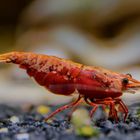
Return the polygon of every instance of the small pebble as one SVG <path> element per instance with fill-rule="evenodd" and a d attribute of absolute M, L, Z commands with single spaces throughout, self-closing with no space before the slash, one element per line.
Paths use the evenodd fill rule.
<path fill-rule="evenodd" d="M 14 123 L 19 123 L 20 122 L 18 117 L 14 116 L 13 115 L 10 119 L 11 122 Z"/>
<path fill-rule="evenodd" d="M 113 125 L 111 121 L 107 120 L 105 121 L 101 121 L 100 123 L 100 127 L 111 129 L 113 129 Z"/>
<path fill-rule="evenodd" d="M 48 114 L 46 113 L 50 112 L 50 108 L 46 106 L 42 105 L 41 105 L 37 107 L 37 112 L 43 115 Z"/>
<path fill-rule="evenodd" d="M 94 128 L 90 125 L 85 126 L 87 125 L 84 126 L 77 129 L 76 130 L 76 134 L 80 135 L 78 136 L 91 137 L 97 137 L 99 134 L 99 130 L 98 132 L 97 128 Z"/>
<path fill-rule="evenodd" d="M 6 128 L 1 128 L 0 131 L 0 133 L 8 133 L 8 129 Z"/>
<path fill-rule="evenodd" d="M 27 133 L 23 133 L 21 134 L 17 134 L 16 136 L 16 140 L 29 140 L 29 134 Z"/>

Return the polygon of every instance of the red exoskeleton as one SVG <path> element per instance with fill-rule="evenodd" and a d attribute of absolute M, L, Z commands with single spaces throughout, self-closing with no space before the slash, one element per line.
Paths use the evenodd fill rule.
<path fill-rule="evenodd" d="M 73 62 L 72 61 L 52 56 L 37 54 L 26 52 L 12 52 L 4 54 L 0 55 L 0 62 L 14 63 L 19 65 L 21 69 L 22 68 L 26 70 L 28 75 L 36 80 L 38 84 L 44 87 L 53 93 L 60 95 L 64 95 L 68 96 L 76 93 L 80 95 L 77 100 L 69 104 L 63 106 L 59 108 L 48 116 L 45 120 L 47 120 L 52 117 L 59 112 L 69 108 L 73 108 L 73 112 L 80 103 L 85 102 L 89 105 L 93 107 L 90 113 L 91 118 L 99 105 L 104 106 L 109 106 L 110 108 L 109 116 L 114 118 L 118 122 L 118 117 L 117 112 L 120 111 L 124 113 L 124 121 L 127 119 L 128 110 L 126 106 L 120 98 L 125 90 L 126 91 L 131 92 L 140 86 L 140 81 L 133 79 L 130 74 L 122 74 L 101 68 L 97 67 L 89 66 Z M 115 104 L 119 105 L 120 109 L 116 109 Z"/>

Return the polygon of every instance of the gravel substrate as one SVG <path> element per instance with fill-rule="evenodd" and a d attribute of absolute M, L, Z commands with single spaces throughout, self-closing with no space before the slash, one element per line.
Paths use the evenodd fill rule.
<path fill-rule="evenodd" d="M 72 123 L 63 119 L 65 115 L 64 113 L 58 114 L 59 118 L 48 123 L 43 120 L 43 116 L 37 112 L 35 111 L 37 107 L 31 107 L 33 108 L 28 111 L 23 111 L 23 109 L 19 107 L 12 107 L 5 105 L 0 105 L 0 140 L 66 140 L 84 140 L 88 139 L 93 140 L 124 140 L 122 139 L 129 140 L 139 140 L 140 138 L 140 120 L 138 115 L 136 115 L 136 109 L 132 108 L 131 109 L 129 116 L 126 122 L 124 124 L 121 120 L 119 123 L 115 123 L 110 120 L 105 120 L 101 119 L 94 121 L 92 121 L 91 126 L 95 128 L 99 131 L 98 135 L 94 136 L 93 134 L 91 137 L 77 135 L 75 129 L 75 128 Z M 62 119 L 59 119 L 61 115 Z"/>

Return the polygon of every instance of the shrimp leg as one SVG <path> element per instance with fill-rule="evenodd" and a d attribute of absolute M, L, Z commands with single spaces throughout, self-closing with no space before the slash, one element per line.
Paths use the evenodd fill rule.
<path fill-rule="evenodd" d="M 46 121 L 58 113 L 62 111 L 73 107 L 74 106 L 76 106 L 80 104 L 82 99 L 82 97 L 80 95 L 79 97 L 76 101 L 69 104 L 63 106 L 57 109 L 53 112 L 46 118 L 45 117 L 45 121 Z"/>

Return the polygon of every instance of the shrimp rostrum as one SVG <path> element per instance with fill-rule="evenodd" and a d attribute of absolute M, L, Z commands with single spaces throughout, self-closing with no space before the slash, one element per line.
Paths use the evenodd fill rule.
<path fill-rule="evenodd" d="M 123 102 L 120 97 L 123 95 L 123 91 L 134 92 L 140 85 L 140 81 L 133 79 L 130 74 L 122 74 L 101 68 L 92 66 L 88 66 L 81 64 L 73 62 L 69 60 L 64 59 L 53 56 L 44 55 L 27 52 L 12 52 L 0 55 L 0 62 L 13 63 L 18 64 L 20 68 L 24 68 L 29 76 L 34 78 L 39 85 L 43 86 L 50 91 L 55 94 L 68 96 L 74 94 L 79 94 L 78 99 L 70 103 L 59 108 L 55 111 L 50 114 L 45 120 L 47 120 L 52 117 L 59 112 L 69 108 L 73 108 L 73 112 L 77 106 L 83 102 L 85 102 L 92 107 L 90 114 L 91 118 L 98 107 L 99 106 L 108 106 L 110 110 L 109 117 L 111 117 L 118 122 L 118 111 L 122 112 L 124 116 L 124 122 L 126 119 L 128 114 L 128 110 L 126 106 Z M 117 105 L 120 107 L 116 108 L 116 106 Z"/>

